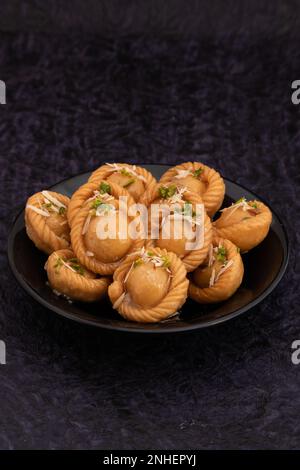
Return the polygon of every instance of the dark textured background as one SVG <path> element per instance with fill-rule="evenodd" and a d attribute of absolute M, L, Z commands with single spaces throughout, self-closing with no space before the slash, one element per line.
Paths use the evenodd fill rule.
<path fill-rule="evenodd" d="M 300 448 L 300 368 L 291 364 L 291 342 L 300 337 L 299 294 L 300 271 L 296 259 L 299 243 L 300 108 L 291 105 L 291 81 L 300 78 L 300 67 L 298 2 L 249 2 L 243 9 L 232 1 L 217 9 L 217 2 L 190 2 L 195 10 L 178 6 L 152 9 L 135 2 L 122 3 L 89 1 L 83 15 L 81 2 L 73 2 L 73 9 L 61 8 L 61 2 L 32 2 L 9 1 L 2 4 L 0 44 L 0 78 L 7 82 L 7 105 L 0 107 L 0 251 L 1 271 L 0 294 L 0 338 L 7 343 L 7 365 L 0 367 L 0 448 L 74 448 L 78 449 L 205 448 Z M 176 163 L 191 159 L 203 161 L 263 196 L 285 221 L 290 236 L 292 251 L 288 272 L 276 290 L 257 308 L 237 319 L 209 330 L 172 336 L 133 336 L 97 331 L 62 319 L 47 311 L 25 295 L 10 273 L 6 258 L 6 240 L 10 223 L 18 208 L 30 194 L 78 172 L 90 170 L 104 161 L 123 161 Z M 136 35 L 125 38 L 123 33 Z"/>

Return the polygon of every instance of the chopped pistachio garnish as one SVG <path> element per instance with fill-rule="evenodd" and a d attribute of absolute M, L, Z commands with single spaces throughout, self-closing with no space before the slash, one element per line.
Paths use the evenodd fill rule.
<path fill-rule="evenodd" d="M 227 254 L 226 250 L 224 246 L 219 246 L 217 251 L 216 256 L 217 261 L 219 261 L 223 263 L 227 260 L 226 259 Z"/>
<path fill-rule="evenodd" d="M 54 267 L 56 271 L 56 273 L 58 273 L 63 264 L 63 260 L 59 257 L 57 257 L 57 260 L 54 266 Z"/>
<path fill-rule="evenodd" d="M 131 178 L 128 182 L 123 185 L 124 188 L 127 188 L 128 187 L 135 182 L 135 179 Z"/>
<path fill-rule="evenodd" d="M 191 174 L 196 178 L 198 178 L 202 174 L 204 170 L 202 168 L 200 168 L 196 170 Z"/>
<path fill-rule="evenodd" d="M 131 177 L 132 175 L 126 168 L 122 168 L 120 171 L 120 175 L 121 173 L 122 175 Z"/>
<path fill-rule="evenodd" d="M 133 264 L 133 266 L 134 268 L 142 264 L 143 262 L 142 258 L 139 258 L 135 260 Z"/>
<path fill-rule="evenodd" d="M 166 199 L 170 198 L 171 197 L 175 194 L 177 189 L 175 185 L 172 185 L 168 187 L 164 186 L 161 186 L 159 189 L 159 194 L 161 198 Z"/>
<path fill-rule="evenodd" d="M 102 204 L 102 200 L 98 198 L 97 198 L 92 202 L 91 207 L 91 208 L 97 210 L 98 207 Z"/>
<path fill-rule="evenodd" d="M 111 194 L 111 186 L 107 183 L 102 181 L 99 187 L 99 190 L 101 194 Z"/>
<path fill-rule="evenodd" d="M 79 274 L 82 275 L 84 275 L 85 272 L 84 269 L 79 263 L 77 259 L 78 258 L 67 259 L 66 261 L 70 266 L 72 268 Z"/>
<path fill-rule="evenodd" d="M 166 256 L 162 256 L 161 258 L 163 262 L 162 267 L 165 268 L 169 268 L 171 266 L 171 262 L 169 258 Z"/>
<path fill-rule="evenodd" d="M 245 197 L 241 197 L 241 198 L 237 200 L 234 204 L 238 204 L 242 202 L 247 202 Z"/>

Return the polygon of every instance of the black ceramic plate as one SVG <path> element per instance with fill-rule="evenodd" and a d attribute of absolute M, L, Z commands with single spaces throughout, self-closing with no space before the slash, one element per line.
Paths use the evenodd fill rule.
<path fill-rule="evenodd" d="M 36 300 L 49 309 L 72 320 L 103 328 L 131 332 L 142 332 L 162 333 L 186 331 L 211 326 L 231 319 L 247 311 L 262 301 L 276 286 L 284 274 L 288 260 L 288 240 L 283 226 L 273 210 L 273 221 L 268 236 L 260 245 L 243 256 L 245 267 L 245 276 L 241 286 L 234 296 L 225 302 L 209 306 L 202 306 L 189 299 L 182 308 L 179 316 L 161 323 L 149 324 L 144 324 L 129 322 L 123 319 L 112 309 L 109 301 L 103 301 L 91 305 L 82 303 L 69 303 L 64 299 L 56 296 L 46 284 L 46 274 L 44 270 L 46 256 L 37 250 L 26 234 L 24 224 L 24 209 L 16 218 L 9 236 L 8 245 L 8 255 L 11 268 L 16 278 L 23 288 Z M 227 206 L 244 195 L 248 199 L 261 199 L 245 188 L 225 178 L 226 190 L 224 206 Z M 69 196 L 88 179 L 90 173 L 85 173 L 73 177 L 54 185 L 51 189 Z M 158 179 L 169 167 L 161 165 L 144 165 L 151 172 Z"/>

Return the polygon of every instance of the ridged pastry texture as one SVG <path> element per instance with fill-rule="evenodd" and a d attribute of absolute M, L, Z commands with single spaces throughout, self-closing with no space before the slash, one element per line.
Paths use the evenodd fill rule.
<path fill-rule="evenodd" d="M 108 275 L 113 274 L 115 270 L 120 264 L 122 260 L 120 260 L 113 262 L 104 262 L 98 259 L 94 256 L 88 256 L 88 250 L 85 245 L 83 230 L 90 212 L 90 205 L 85 203 L 77 212 L 72 222 L 71 235 L 71 241 L 72 247 L 77 258 L 79 259 L 80 263 L 91 271 L 103 275 Z M 114 183 L 110 183 L 111 193 L 117 200 L 121 196 L 127 196 L 127 202 L 128 208 L 136 203 L 134 200 L 125 189 Z M 145 240 L 141 238 L 137 238 L 132 240 L 131 246 L 127 253 L 128 254 L 141 248 L 145 244 Z M 129 221 L 132 221 L 134 217 L 128 217 Z"/>
<path fill-rule="evenodd" d="M 245 252 L 250 250 L 262 242 L 267 235 L 269 231 L 272 220 L 272 214 L 269 208 L 261 202 L 256 200 L 251 202 L 256 204 L 259 213 L 252 217 L 225 227 L 219 228 L 219 225 L 223 215 L 213 223 L 214 231 L 217 236 L 224 238 L 230 241 L 240 248 L 241 252 Z"/>
<path fill-rule="evenodd" d="M 193 172 L 201 170 L 201 179 L 207 183 L 207 188 L 204 194 L 201 195 L 208 215 L 211 217 L 218 211 L 222 204 L 224 198 L 225 192 L 225 186 L 224 181 L 220 174 L 215 170 L 199 162 L 186 162 L 175 166 L 167 170 L 160 179 L 159 183 L 165 183 L 174 182 L 174 178 L 178 175 L 177 170 L 189 170 Z M 180 179 L 177 179 L 179 185 L 180 183 Z"/>
<path fill-rule="evenodd" d="M 99 192 L 100 186 L 101 188 L 101 183 L 107 183 L 102 179 L 93 182 L 90 181 L 79 187 L 73 194 L 69 202 L 67 214 L 68 220 L 70 227 L 72 227 L 72 223 L 80 208 L 90 199 L 94 196 L 95 192 Z M 118 198 L 121 196 L 131 196 L 125 188 L 120 187 L 114 183 L 109 183 L 110 190 L 113 197 Z M 117 192 L 117 187 L 119 188 Z M 101 194 L 98 195 L 101 197 Z"/>
<path fill-rule="evenodd" d="M 137 203 L 145 190 L 153 185 L 155 185 L 157 181 L 154 177 L 149 171 L 142 167 L 136 165 L 132 165 L 127 163 L 108 163 L 101 166 L 92 173 L 89 179 L 89 182 L 97 182 L 100 180 L 105 180 L 114 173 L 118 171 L 117 168 L 126 170 L 133 171 L 133 177 L 135 173 L 139 179 L 140 177 L 143 184 L 144 188 L 142 192 L 134 199 Z M 130 192 L 130 186 L 126 188 Z"/>
<path fill-rule="evenodd" d="M 150 249 L 156 256 L 167 256 L 170 263 L 169 267 L 170 273 L 170 285 L 167 293 L 161 302 L 157 305 L 151 308 L 143 308 L 131 302 L 126 300 L 126 291 L 124 281 L 135 260 L 139 259 L 140 252 L 127 257 L 123 262 L 116 270 L 113 277 L 113 282 L 109 287 L 108 293 L 112 303 L 121 316 L 131 321 L 147 323 L 152 322 L 157 322 L 166 319 L 176 313 L 184 303 L 187 296 L 188 286 L 189 282 L 186 276 L 186 270 L 180 259 L 174 253 L 156 248 Z"/>
<path fill-rule="evenodd" d="M 35 207 L 36 209 L 46 213 L 48 212 L 41 208 L 41 201 L 43 201 L 43 196 L 41 192 L 31 195 L 27 201 L 25 209 L 25 221 L 26 231 L 30 239 L 32 240 L 36 247 L 47 254 L 51 254 L 54 251 L 61 249 L 68 248 L 70 245 L 69 239 L 70 235 L 70 231 L 67 220 L 66 214 L 60 216 L 62 221 L 56 223 L 64 225 L 64 234 L 67 238 L 64 238 L 56 233 L 54 229 L 49 222 L 49 218 L 36 212 L 31 206 Z M 49 194 L 55 198 L 67 208 L 70 200 L 67 196 L 52 191 L 48 191 Z"/>
<path fill-rule="evenodd" d="M 192 271 L 198 267 L 205 259 L 207 255 L 209 246 L 210 246 L 212 239 L 213 233 L 211 221 L 204 209 L 204 242 L 202 246 L 198 249 L 193 250 L 189 252 L 181 259 L 187 271 L 188 272 Z M 159 188 L 165 185 L 158 183 L 155 185 L 148 189 L 141 198 L 140 203 L 144 204 L 150 209 L 151 205 L 155 200 L 159 199 Z M 202 198 L 197 194 L 190 191 L 185 191 L 182 196 L 183 200 L 192 204 L 194 211 L 197 204 L 203 204 Z M 155 241 L 148 238 L 147 245 L 148 247 L 155 246 Z M 174 183 L 166 183 L 166 186 L 170 186 L 174 185 Z M 151 230 L 150 223 L 149 225 L 149 231 Z"/>
<path fill-rule="evenodd" d="M 96 275 L 88 271 L 84 270 L 84 275 L 71 268 L 73 267 L 67 261 L 76 257 L 72 250 L 67 249 L 53 252 L 48 259 L 45 266 L 50 286 L 56 292 L 64 295 L 73 300 L 85 302 L 94 302 L 100 300 L 107 292 L 110 281 L 107 277 L 96 278 Z M 60 262 L 64 259 L 65 263 Z M 69 269 L 66 265 L 68 263 Z"/>
<path fill-rule="evenodd" d="M 220 243 L 226 250 L 227 256 L 227 260 L 232 262 L 231 266 L 220 275 L 215 284 L 210 287 L 201 288 L 197 286 L 193 279 L 194 272 L 191 274 L 189 288 L 189 297 L 190 297 L 197 302 L 203 304 L 217 303 L 225 300 L 232 296 L 239 287 L 243 279 L 244 269 L 243 262 L 238 249 L 233 243 L 228 240 L 217 237 L 213 240 L 213 246 L 218 247 Z M 201 265 L 200 267 L 197 269 L 201 269 Z"/>

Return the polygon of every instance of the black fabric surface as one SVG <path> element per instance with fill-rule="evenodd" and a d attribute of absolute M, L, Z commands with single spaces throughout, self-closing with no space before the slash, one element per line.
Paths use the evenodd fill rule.
<path fill-rule="evenodd" d="M 94 449 L 275 448 L 300 448 L 300 368 L 291 363 L 291 342 L 300 337 L 299 294 L 300 275 L 296 259 L 299 240 L 299 169 L 299 108 L 291 104 L 291 81 L 299 79 L 300 55 L 297 39 L 284 34 L 279 37 L 239 35 L 212 39 L 174 41 L 149 39 L 105 40 L 95 36 L 2 33 L 0 39 L 0 78 L 7 83 L 7 104 L 0 107 L 1 232 L 0 337 L 7 345 L 7 364 L 0 366 L 0 448 Z M 103 332 L 67 321 L 44 309 L 25 294 L 17 284 L 7 266 L 6 241 L 10 223 L 18 208 L 30 194 L 78 172 L 90 170 L 104 162 L 125 160 L 140 163 L 177 163 L 191 159 L 202 161 L 261 195 L 286 222 L 292 249 L 288 272 L 278 287 L 258 308 L 226 324 L 203 331 L 170 336 L 141 336 Z"/>

